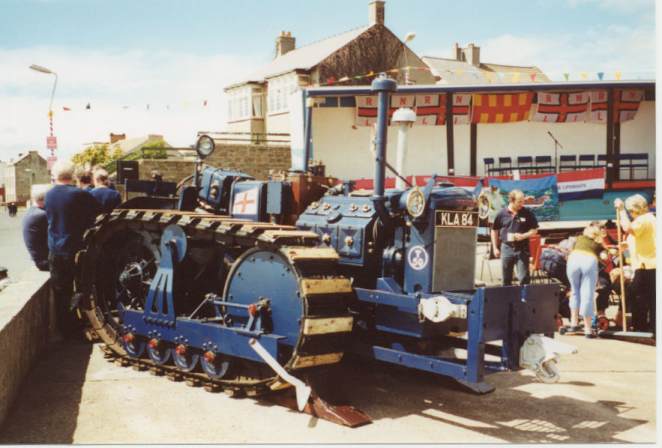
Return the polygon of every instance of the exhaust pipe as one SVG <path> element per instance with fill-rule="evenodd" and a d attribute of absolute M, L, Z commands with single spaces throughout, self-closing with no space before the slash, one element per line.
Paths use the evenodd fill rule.
<path fill-rule="evenodd" d="M 396 156 L 396 170 L 399 175 L 406 178 L 405 170 L 406 155 L 408 144 L 408 133 L 416 119 L 416 114 L 412 109 L 406 108 L 400 108 L 393 113 L 392 123 L 398 125 L 398 138 Z M 400 177 L 396 177 L 396 188 L 403 190 L 406 188 L 405 180 Z"/>

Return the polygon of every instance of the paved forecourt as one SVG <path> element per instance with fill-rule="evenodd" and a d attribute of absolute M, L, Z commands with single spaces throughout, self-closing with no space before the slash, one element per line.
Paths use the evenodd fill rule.
<path fill-rule="evenodd" d="M 255 399 L 232 399 L 223 394 L 215 394 L 113 364 L 104 360 L 99 346 L 81 343 L 54 344 L 40 360 L 26 381 L 11 413 L 0 432 L 0 443 L 313 443 L 501 443 L 537 443 L 654 442 L 656 425 L 655 408 L 655 347 L 610 340 L 588 340 L 582 337 L 562 336 L 560 340 L 577 345 L 579 354 L 564 357 L 560 363 L 561 381 L 556 384 L 541 384 L 527 371 L 498 373 L 487 377 L 497 390 L 482 397 L 461 391 L 451 382 L 429 374 L 368 362 L 347 363 L 337 379 L 351 403 L 371 416 L 374 423 L 354 429 L 343 427 Z"/>

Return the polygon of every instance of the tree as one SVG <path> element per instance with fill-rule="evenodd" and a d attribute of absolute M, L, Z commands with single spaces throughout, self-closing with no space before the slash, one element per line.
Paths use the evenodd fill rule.
<path fill-rule="evenodd" d="M 116 148 L 111 152 L 108 144 L 94 144 L 86 148 L 72 157 L 72 162 L 78 166 L 86 166 L 105 165 L 122 157 L 122 152 L 120 148 Z"/>
<path fill-rule="evenodd" d="M 163 140 L 155 140 L 147 143 L 141 147 L 141 154 L 143 159 L 167 159 L 167 155 L 166 144 Z"/>

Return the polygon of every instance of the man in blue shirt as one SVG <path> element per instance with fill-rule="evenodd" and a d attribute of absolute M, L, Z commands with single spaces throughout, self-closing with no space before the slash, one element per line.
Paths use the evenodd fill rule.
<path fill-rule="evenodd" d="M 44 209 L 45 198 L 46 192 L 50 189 L 51 185 L 32 185 L 31 199 L 32 205 L 28 210 L 22 220 L 22 231 L 24 242 L 33 261 L 38 269 L 42 271 L 49 271 L 48 253 L 48 223 L 46 211 Z"/>
<path fill-rule="evenodd" d="M 92 195 L 100 204 L 102 213 L 109 213 L 121 203 L 121 196 L 119 192 L 108 187 L 109 180 L 107 171 L 100 169 L 94 172 L 94 189 L 90 191 Z"/>
<path fill-rule="evenodd" d="M 70 303 L 73 293 L 74 271 L 74 256 L 82 247 L 82 236 L 86 229 L 92 225 L 100 207 L 95 199 L 86 191 L 80 189 L 73 185 L 73 165 L 66 161 L 59 161 L 52 167 L 52 174 L 55 179 L 55 186 L 48 191 L 45 198 L 45 208 L 48 220 L 48 237 L 49 263 L 51 275 L 51 285 L 53 289 L 56 305 L 56 314 L 58 326 L 64 338 L 72 338 L 76 336 L 80 329 L 79 323 L 69 308 Z"/>
<path fill-rule="evenodd" d="M 492 228 L 491 236 L 495 257 L 501 257 L 502 265 L 502 278 L 504 287 L 512 284 L 513 272 L 513 267 L 516 267 L 518 280 L 521 285 L 530 283 L 529 264 L 530 255 L 529 240 L 533 235 L 537 234 L 538 224 L 536 217 L 531 211 L 524 207 L 525 197 L 521 190 L 512 190 L 509 194 L 509 204 L 499 212 L 495 218 Z"/>

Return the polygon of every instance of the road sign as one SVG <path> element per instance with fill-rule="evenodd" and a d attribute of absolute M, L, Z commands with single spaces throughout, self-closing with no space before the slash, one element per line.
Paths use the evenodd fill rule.
<path fill-rule="evenodd" d="M 48 136 L 47 139 L 47 148 L 52 150 L 57 149 L 57 141 L 56 136 Z"/>

